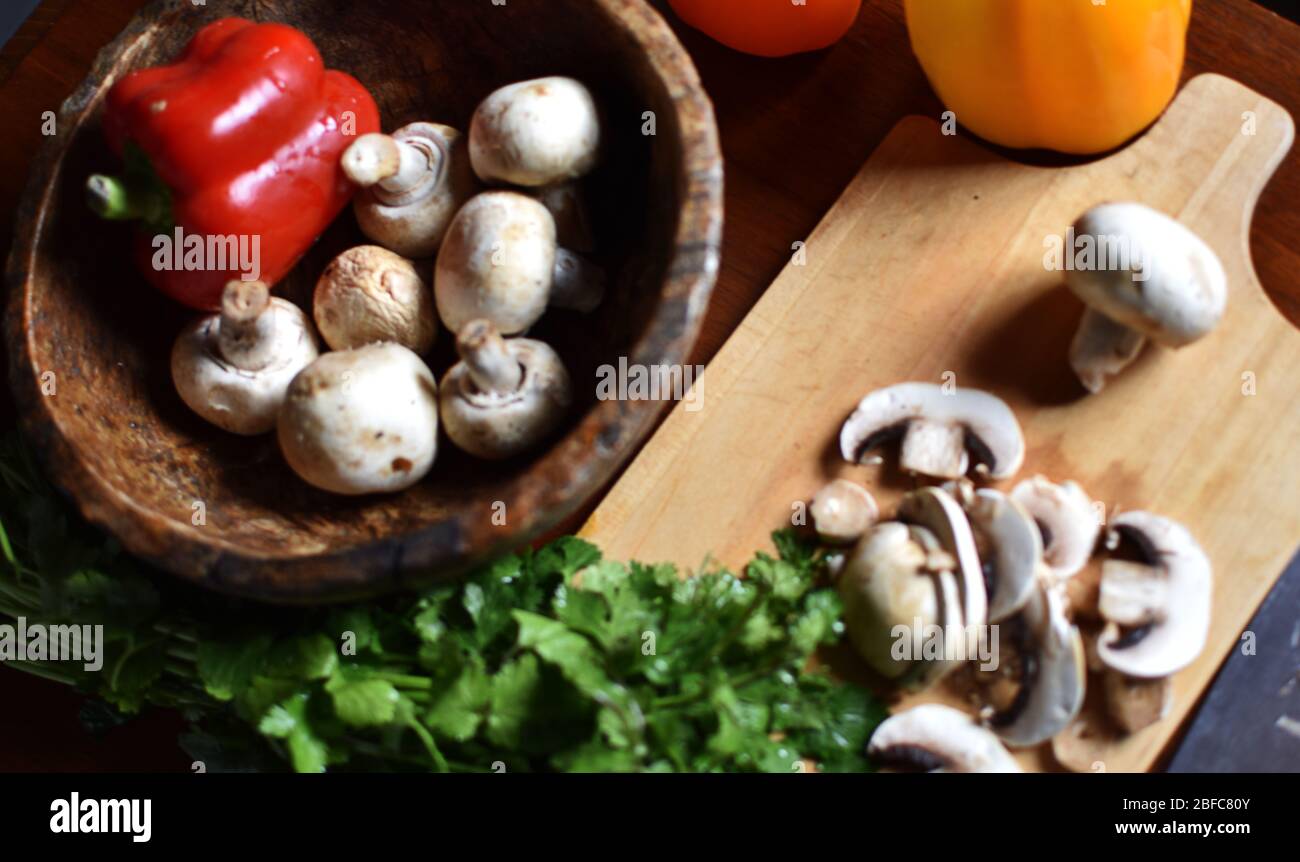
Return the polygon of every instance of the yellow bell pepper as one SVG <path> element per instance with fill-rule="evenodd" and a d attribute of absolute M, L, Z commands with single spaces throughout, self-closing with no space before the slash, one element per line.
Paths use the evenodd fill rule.
<path fill-rule="evenodd" d="M 1192 0 L 906 0 L 905 7 L 912 47 L 940 99 L 955 113 L 958 124 L 994 143 L 1016 148 L 1044 147 L 1072 154 L 1092 154 L 1118 147 L 1158 117 L 1175 95 L 1183 64 Z"/>

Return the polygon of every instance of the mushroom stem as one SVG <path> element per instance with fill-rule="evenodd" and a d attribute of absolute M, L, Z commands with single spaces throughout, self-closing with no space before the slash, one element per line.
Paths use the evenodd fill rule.
<path fill-rule="evenodd" d="M 904 470 L 929 476 L 952 479 L 959 479 L 965 475 L 969 466 L 969 459 L 965 447 L 965 431 L 962 425 L 946 422 L 938 422 L 918 417 L 909 423 L 901 446 L 900 463 Z"/>
<path fill-rule="evenodd" d="M 354 184 L 363 187 L 379 186 L 389 193 L 403 193 L 418 186 L 437 173 L 439 153 L 387 135 L 372 133 L 361 137 L 346 150 L 341 161 L 342 170 Z"/>
<path fill-rule="evenodd" d="M 520 364 L 507 348 L 505 341 L 499 332 L 489 321 L 482 319 L 469 322 L 458 335 L 457 344 L 458 353 L 466 365 L 471 380 L 478 389 L 486 393 L 508 393 L 517 390 L 523 382 L 523 371 Z"/>
<path fill-rule="evenodd" d="M 1104 387 L 1107 379 L 1118 374 L 1136 358 L 1146 344 L 1146 338 L 1140 333 L 1110 318 L 1093 308 L 1087 308 L 1070 348 L 1070 363 L 1084 387 L 1093 393 L 1099 393 Z"/>
<path fill-rule="evenodd" d="M 605 274 L 600 267 L 566 249 L 558 248 L 555 256 L 554 279 L 549 303 L 556 307 L 576 310 L 583 313 L 594 311 L 603 301 L 605 286 Z"/>
<path fill-rule="evenodd" d="M 271 306 L 270 290 L 263 281 L 229 281 L 223 293 L 218 338 L 218 348 L 225 361 L 244 371 L 257 371 L 265 368 L 275 359 L 274 315 L 266 313 Z"/>

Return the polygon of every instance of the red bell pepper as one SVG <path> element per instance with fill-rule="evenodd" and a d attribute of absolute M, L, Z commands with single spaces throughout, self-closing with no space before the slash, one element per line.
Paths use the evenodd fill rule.
<path fill-rule="evenodd" d="M 92 208 L 108 219 L 140 219 L 145 227 L 137 239 L 136 260 L 150 282 L 172 298 L 197 309 L 217 309 L 226 282 L 255 275 L 270 285 L 283 278 L 348 202 L 353 190 L 339 166 L 341 154 L 358 136 L 380 130 L 379 110 L 369 92 L 350 75 L 327 69 L 310 38 L 292 27 L 227 18 L 201 29 L 174 64 L 132 72 L 113 86 L 107 97 L 103 124 L 109 144 L 127 165 L 122 179 L 95 175 L 87 186 Z M 247 273 L 239 259 L 218 253 L 235 248 L 214 239 L 240 239 L 261 258 L 259 273 Z M 183 250 L 172 249 L 179 230 L 183 241 L 209 252 L 183 259 Z"/>

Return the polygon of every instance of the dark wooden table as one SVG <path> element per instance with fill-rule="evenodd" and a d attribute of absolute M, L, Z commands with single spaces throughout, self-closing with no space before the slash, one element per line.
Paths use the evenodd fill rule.
<path fill-rule="evenodd" d="M 694 359 L 702 363 L 711 358 L 788 260 L 792 243 L 806 237 L 879 142 L 903 115 L 917 113 L 937 116 L 942 110 L 910 52 L 900 0 L 867 0 L 859 20 L 844 42 L 823 53 L 775 61 L 737 55 L 674 21 L 715 102 L 727 165 L 727 222 L 721 275 Z M 7 121 L 0 142 L 0 239 L 7 257 L 14 208 L 26 179 L 26 167 L 40 139 L 41 113 L 55 109 L 85 75 L 97 50 L 111 39 L 147 0 L 48 0 L 0 53 L 0 115 Z M 17 678 L 16 671 L 0 668 L 0 701 L 23 706 L 0 720 L 0 770 L 43 768 L 69 770 L 185 768 L 187 764 L 171 744 L 178 723 L 165 716 L 113 731 L 101 741 L 70 738 L 75 698 L 44 683 Z M 1246 0 L 1196 0 L 1185 75 L 1211 71 L 1228 75 L 1263 93 L 1300 118 L 1300 27 Z M 1260 280 L 1288 319 L 1300 324 L 1300 156 L 1293 152 L 1260 199 L 1250 238 Z M 1009 154 L 1013 157 L 1057 164 L 1058 158 L 1042 154 Z M 9 416 L 7 397 L 0 401 L 0 415 Z"/>

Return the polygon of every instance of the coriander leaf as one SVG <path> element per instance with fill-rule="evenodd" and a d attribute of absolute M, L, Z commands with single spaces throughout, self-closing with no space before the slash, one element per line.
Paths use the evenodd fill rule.
<path fill-rule="evenodd" d="M 425 716 L 425 723 L 433 732 L 462 743 L 473 737 L 482 722 L 484 712 L 492 697 L 493 686 L 480 661 L 471 661 L 466 664 L 458 677 L 442 692 L 438 695 Z"/>
<path fill-rule="evenodd" d="M 338 666 L 338 654 L 334 643 L 324 633 L 291 637 L 276 644 L 266 667 L 267 674 L 271 676 L 306 681 L 328 679 Z"/>
<path fill-rule="evenodd" d="M 349 679 L 342 675 L 335 675 L 325 686 L 326 691 L 330 694 L 336 715 L 346 724 L 353 727 L 362 727 L 384 725 L 392 723 L 396 715 L 400 694 L 390 682 L 382 679 L 371 678 Z"/>
<path fill-rule="evenodd" d="M 574 773 L 624 773 L 637 771 L 639 765 L 634 754 L 626 750 L 612 749 L 598 741 L 593 741 L 555 756 L 552 760 L 553 765 L 560 771 Z"/>
<path fill-rule="evenodd" d="M 219 701 L 229 701 L 250 684 L 253 677 L 261 668 L 272 639 L 269 634 L 264 633 L 231 640 L 203 640 L 196 650 L 196 667 L 199 677 L 208 693 Z"/>
<path fill-rule="evenodd" d="M 327 745 L 313 732 L 306 718 L 308 698 L 306 694 L 298 694 L 273 707 L 259 723 L 258 730 L 266 736 L 286 740 L 292 765 L 295 771 L 301 773 L 313 773 L 324 772 L 329 758 Z"/>
<path fill-rule="evenodd" d="M 601 667 L 600 657 L 590 641 L 559 622 L 526 611 L 514 611 L 514 617 L 519 626 L 518 645 L 522 648 L 534 650 L 543 660 L 557 667 L 566 678 L 580 691 L 590 696 L 606 692 L 613 687 Z"/>
<path fill-rule="evenodd" d="M 492 679 L 491 708 L 488 720 L 487 739 L 494 744 L 513 749 L 519 748 L 524 728 L 530 718 L 530 708 L 537 698 L 541 688 L 541 675 L 539 661 L 534 654 L 528 653 L 502 667 Z"/>

